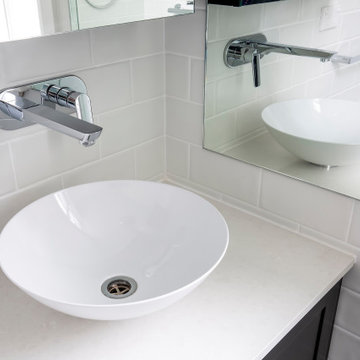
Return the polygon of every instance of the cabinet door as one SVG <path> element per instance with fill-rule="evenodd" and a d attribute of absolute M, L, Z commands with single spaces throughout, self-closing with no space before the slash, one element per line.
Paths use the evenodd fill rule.
<path fill-rule="evenodd" d="M 331 339 L 332 332 L 341 285 L 341 280 L 317 303 L 314 307 L 284 338 L 263 360 L 327 360 Z"/>

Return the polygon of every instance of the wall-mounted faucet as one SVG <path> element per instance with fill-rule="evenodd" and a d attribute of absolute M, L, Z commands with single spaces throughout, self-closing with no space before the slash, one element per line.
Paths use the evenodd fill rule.
<path fill-rule="evenodd" d="M 95 141 L 101 134 L 102 128 L 94 124 L 93 121 L 90 100 L 86 93 L 86 89 L 85 85 L 81 79 L 75 76 L 67 76 L 65 77 L 53 79 L 42 82 L 5 90 L 0 93 L 0 128 L 7 130 L 13 130 L 32 125 L 36 123 L 43 125 L 51 129 L 78 139 L 82 145 L 87 146 L 93 145 Z M 71 115 L 76 112 L 76 117 Z"/>
<path fill-rule="evenodd" d="M 346 63 L 353 63 L 352 59 L 348 57 L 339 55 L 335 52 L 312 48 L 308 48 L 290 45 L 279 44 L 268 42 L 264 34 L 256 34 L 233 39 L 226 45 L 224 53 L 224 61 L 227 67 L 232 68 L 249 63 L 252 63 L 254 87 L 258 87 L 261 83 L 260 70 L 260 61 L 263 56 L 272 53 L 279 53 L 283 54 L 307 57 L 317 58 L 324 62 L 328 61 Z"/>

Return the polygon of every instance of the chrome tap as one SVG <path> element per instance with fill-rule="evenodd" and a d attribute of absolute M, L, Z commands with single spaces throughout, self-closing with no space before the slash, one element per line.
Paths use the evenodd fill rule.
<path fill-rule="evenodd" d="M 271 53 L 278 53 L 290 55 L 318 58 L 321 62 L 331 61 L 336 52 L 327 51 L 319 49 L 280 44 L 268 42 L 264 34 L 257 34 L 239 38 L 233 39 L 229 42 L 225 48 L 224 57 L 224 61 L 227 66 L 231 68 L 248 63 L 252 63 L 254 86 L 256 87 L 260 86 L 261 82 L 260 75 L 260 59 L 264 56 Z"/>
<path fill-rule="evenodd" d="M 68 86 L 61 86 L 67 83 L 75 86 L 82 90 L 86 89 L 84 83 L 78 78 L 74 76 L 71 76 L 62 78 L 6 90 L 0 93 L 0 106 L 3 116 L 0 115 L 0 128 L 11 130 L 31 125 L 37 123 L 59 132 L 78 139 L 82 145 L 87 146 L 93 145 L 95 141 L 101 134 L 102 128 L 93 123 L 90 100 L 86 94 L 82 92 L 73 90 Z M 75 111 L 76 117 L 70 115 Z M 4 119 L 5 115 L 11 119 Z"/>

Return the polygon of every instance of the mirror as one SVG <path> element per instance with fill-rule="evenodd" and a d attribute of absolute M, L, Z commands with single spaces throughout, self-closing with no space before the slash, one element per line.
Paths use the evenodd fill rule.
<path fill-rule="evenodd" d="M 132 22 L 192 13 L 194 12 L 194 1 L 182 0 L 0 0 L 0 42 L 23 39 L 91 28 L 102 26 Z"/>
<path fill-rule="evenodd" d="M 288 0 L 240 7 L 208 4 L 204 128 L 204 148 L 209 150 L 355 198 L 360 200 L 360 155 L 356 153 L 360 148 L 360 91 L 360 2 L 343 0 L 303 1 Z M 343 150 L 350 151 L 356 161 L 350 165 L 332 160 L 339 156 Z M 228 60 L 234 67 L 226 66 L 224 52 L 226 48 L 231 50 Z M 301 145 L 304 151 L 310 153 L 310 160 L 296 152 Z M 331 160 L 311 160 L 321 153 Z M 332 129 L 331 121 L 335 119 L 339 128 Z M 285 129 L 298 120 L 296 129 Z M 309 57 L 312 50 L 316 50 L 314 57 Z M 333 147 L 312 147 L 325 144 Z M 240 56 L 245 61 L 239 66 Z M 268 116 L 265 123 L 263 116 Z M 287 121 L 285 126 L 282 120 Z"/>

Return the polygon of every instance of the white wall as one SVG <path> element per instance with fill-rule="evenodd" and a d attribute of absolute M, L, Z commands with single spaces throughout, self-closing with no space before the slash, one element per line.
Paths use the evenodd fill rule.
<path fill-rule="evenodd" d="M 105 128 L 97 144 L 89 148 L 82 147 L 76 140 L 46 129 L 38 125 L 12 132 L 0 130 L 0 229 L 7 220 L 21 208 L 30 202 L 50 192 L 66 187 L 89 181 L 120 178 L 155 179 L 163 177 L 164 171 L 164 75 L 164 57 L 163 20 L 158 20 L 78 32 L 70 34 L 0 44 L 0 89 L 56 76 L 62 74 L 74 74 L 80 76 L 87 85 L 91 100 L 96 123 Z"/>
<path fill-rule="evenodd" d="M 312 186 L 202 149 L 202 115 L 204 70 L 203 69 L 206 13 L 204 3 L 198 1 L 199 10 L 196 15 L 166 20 L 166 40 L 167 126 L 166 130 L 167 158 L 167 174 L 170 179 L 197 189 L 212 196 L 275 222 L 295 232 L 318 238 L 331 245 L 346 249 L 350 249 L 360 256 L 360 202 L 347 197 Z M 359 262 L 355 268 L 345 279 L 335 328 L 330 360 L 359 360 L 360 347 L 360 268 Z M 291 0 L 281 3 L 266 4 L 266 7 L 260 6 L 261 11 L 266 9 L 269 21 L 275 21 L 277 16 L 287 16 L 286 9 L 295 5 L 307 11 L 313 8 L 315 2 L 308 0 Z M 359 69 L 354 73 L 352 67 L 348 75 L 341 75 L 333 81 L 345 85 L 353 80 L 354 75 L 358 77 Z M 248 12 L 248 24 L 257 14 L 256 9 L 259 5 L 242 9 Z M 323 74 L 312 83 L 313 88 L 324 86 Z M 359 1 L 340 0 L 343 4 L 359 6 Z M 272 12 L 281 5 L 285 7 L 282 12 Z M 289 29 L 286 42 L 293 43 Z M 324 4 L 327 0 L 315 1 Z"/>

